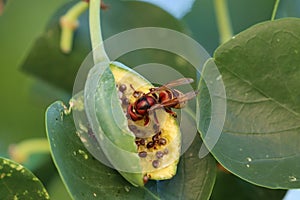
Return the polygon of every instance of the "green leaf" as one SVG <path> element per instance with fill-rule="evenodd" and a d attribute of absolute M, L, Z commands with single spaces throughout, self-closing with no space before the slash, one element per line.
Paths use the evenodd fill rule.
<path fill-rule="evenodd" d="M 21 165 L 10 160 L 4 158 L 0 158 L 0 199 L 4 200 L 15 199 L 50 199 L 48 194 L 46 190 L 43 185 L 35 175 L 27 169 Z"/>
<path fill-rule="evenodd" d="M 177 197 L 177 199 L 208 199 L 211 193 L 215 178 L 215 163 L 210 155 L 200 160 L 197 153 L 199 141 L 197 137 L 193 146 L 183 155 L 178 167 L 178 171 L 176 175 L 173 179 L 164 181 L 151 181 L 147 183 L 145 188 L 141 188 L 134 187 L 128 182 L 116 171 L 102 164 L 94 158 L 89 153 L 85 148 L 76 133 L 76 129 L 74 124 L 72 115 L 64 115 L 64 107 L 61 102 L 56 102 L 49 107 L 46 114 L 46 121 L 49 140 L 51 145 L 52 155 L 61 176 L 71 195 L 75 199 L 113 199 L 170 199 L 167 197 Z"/>
<path fill-rule="evenodd" d="M 269 189 L 257 186 L 256 186 L 241 179 L 237 177 L 232 174 L 222 172 L 218 172 L 215 185 L 213 191 L 211 198 L 211 200 L 220 200 L 224 199 L 237 200 L 243 199 L 244 200 L 270 199 L 275 200 L 282 200 L 286 192 L 285 190 L 277 190 Z"/>
<path fill-rule="evenodd" d="M 221 164 L 231 172 L 244 179 L 255 184 L 271 188 L 300 188 L 300 182 L 300 151 L 299 147 L 300 139 L 300 128 L 299 124 L 300 116 L 300 92 L 299 88 L 300 82 L 300 59 L 299 55 L 300 49 L 300 19 L 289 18 L 258 24 L 239 34 L 233 39 L 218 48 L 215 53 L 214 58 L 221 74 L 226 88 L 227 102 L 227 111 L 225 124 L 221 135 L 212 153 Z M 200 108 L 201 113 L 199 127 L 204 137 L 210 121 L 210 97 L 205 85 L 201 83 Z M 208 67 L 204 72 L 204 78 L 208 71 Z"/>
<path fill-rule="evenodd" d="M 91 49 L 89 34 L 88 19 L 87 13 L 84 13 L 79 19 L 80 25 L 75 34 L 74 39 L 74 44 L 72 52 L 68 55 L 62 53 L 59 46 L 60 36 L 59 18 L 76 2 L 67 4 L 57 11 L 49 23 L 45 31 L 36 41 L 30 52 L 26 58 L 22 66 L 23 70 L 66 90 L 72 91 L 74 79 L 79 68 L 86 56 L 90 53 Z M 106 39 L 114 35 L 127 30 L 140 27 L 162 27 L 184 32 L 184 26 L 177 20 L 169 14 L 157 7 L 143 2 L 120 1 L 109 0 L 104 2 L 109 5 L 108 9 L 102 12 L 101 18 L 103 38 Z M 195 77 L 195 70 L 187 63 L 182 64 L 181 60 L 176 56 L 167 52 L 157 50 L 145 49 L 131 52 L 117 59 L 128 66 L 135 66 L 146 63 L 158 63 L 165 64 L 169 66 L 176 66 L 177 70 L 183 72 L 184 76 Z"/>

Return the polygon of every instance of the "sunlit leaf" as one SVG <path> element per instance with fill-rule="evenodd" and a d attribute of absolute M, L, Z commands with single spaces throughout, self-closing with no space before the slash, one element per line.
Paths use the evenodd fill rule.
<path fill-rule="evenodd" d="M 43 185 L 35 175 L 27 169 L 21 165 L 10 160 L 4 158 L 0 158 L 0 199 L 4 200 L 17 199 L 50 199 L 48 194 L 46 190 Z"/>
<path fill-rule="evenodd" d="M 212 152 L 216 159 L 227 169 L 238 176 L 252 183 L 271 188 L 298 188 L 300 184 L 300 151 L 299 147 L 300 139 L 300 129 L 299 125 L 300 115 L 300 92 L 299 88 L 300 82 L 300 59 L 299 55 L 300 49 L 300 20 L 295 18 L 289 18 L 258 24 L 239 34 L 233 39 L 218 48 L 215 53 L 214 58 L 222 76 L 225 85 L 227 98 L 227 112 L 226 119 L 222 134 Z M 210 119 L 210 106 L 209 94 L 205 85 L 201 83 L 200 107 L 202 120 L 199 124 L 199 130 L 205 135 Z"/>
<path fill-rule="evenodd" d="M 199 139 L 197 139 L 192 147 L 183 155 L 179 164 L 176 176 L 172 180 L 158 181 L 150 181 L 145 188 L 140 188 L 134 187 L 128 182 L 116 171 L 102 164 L 90 155 L 83 145 L 76 133 L 76 129 L 73 120 L 72 115 L 64 115 L 64 108 L 61 102 L 56 102 L 49 107 L 46 116 L 47 129 L 52 151 L 52 155 L 62 178 L 71 195 L 75 199 L 89 199 L 93 198 L 104 199 L 108 199 L 112 198 L 117 199 L 158 199 L 156 198 L 169 199 L 172 197 L 178 199 L 208 199 L 211 193 L 215 178 L 215 161 L 209 156 L 200 160 L 197 153 L 198 149 Z"/>

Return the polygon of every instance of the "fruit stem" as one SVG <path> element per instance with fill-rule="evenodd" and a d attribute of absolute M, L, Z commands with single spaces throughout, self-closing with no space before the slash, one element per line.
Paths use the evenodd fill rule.
<path fill-rule="evenodd" d="M 102 44 L 103 42 L 101 30 L 100 11 L 101 0 L 90 0 L 89 16 L 90 34 L 93 53 L 94 64 L 105 61 L 109 61 L 108 57 Z"/>
<path fill-rule="evenodd" d="M 232 28 L 228 11 L 227 4 L 226 0 L 214 0 L 215 11 L 216 15 L 218 28 L 219 30 L 220 38 L 220 42 L 221 44 L 232 38 L 233 34 Z"/>
<path fill-rule="evenodd" d="M 60 47 L 63 53 L 70 53 L 71 50 L 73 45 L 73 38 L 74 32 L 77 28 L 79 24 L 78 19 L 81 14 L 86 11 L 88 7 L 88 3 L 86 2 L 80 1 L 71 8 L 65 15 L 60 18 L 60 24 L 62 32 L 61 31 Z"/>
<path fill-rule="evenodd" d="M 275 21 L 273 20 L 275 19 L 278 8 L 280 1 L 281 0 L 276 0 L 276 2 L 275 2 L 272 14 L 271 21 Z"/>
<path fill-rule="evenodd" d="M 38 153 L 49 153 L 50 151 L 48 140 L 43 138 L 33 138 L 35 139 L 31 139 L 25 140 L 17 144 L 14 144 L 9 147 L 9 153 L 12 159 L 17 162 L 22 163 L 23 163 L 27 160 L 30 155 Z"/>

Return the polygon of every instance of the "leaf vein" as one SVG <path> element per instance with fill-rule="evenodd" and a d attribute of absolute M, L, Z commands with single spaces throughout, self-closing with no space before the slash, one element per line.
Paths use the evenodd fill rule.
<path fill-rule="evenodd" d="M 224 69 L 242 81 L 250 86 L 258 92 L 267 98 L 272 101 L 280 107 L 282 107 L 283 108 L 297 117 L 299 117 L 300 115 L 300 114 L 291 109 L 279 102 L 273 98 L 267 95 L 265 92 L 258 88 L 250 82 L 249 81 L 244 79 L 241 77 L 236 73 L 235 73 L 226 67 L 222 66 L 223 70 Z"/>

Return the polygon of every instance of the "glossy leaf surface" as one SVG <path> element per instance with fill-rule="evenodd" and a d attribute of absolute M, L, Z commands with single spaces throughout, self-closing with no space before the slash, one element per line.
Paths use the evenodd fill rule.
<path fill-rule="evenodd" d="M 116 171 L 102 164 L 91 156 L 85 148 L 77 135 L 73 120 L 72 115 L 64 115 L 64 108 L 61 102 L 56 102 L 49 107 L 46 115 L 47 119 L 47 127 L 49 140 L 51 144 L 52 154 L 57 167 L 70 193 L 74 199 L 87 199 L 91 198 L 102 199 L 107 199 L 111 198 L 118 199 L 128 199 L 132 198 L 145 199 L 168 199 L 172 197 L 179 199 L 208 199 L 210 195 L 215 179 L 215 161 L 209 156 L 200 160 L 197 155 L 199 140 L 198 138 L 188 151 L 183 155 L 179 164 L 177 174 L 173 179 L 164 181 L 150 181 L 145 188 L 140 188 L 134 187 L 128 182 Z"/>
<path fill-rule="evenodd" d="M 300 82 L 300 59 L 299 55 L 300 49 L 300 19 L 291 18 L 267 22 L 256 25 L 239 34 L 233 39 L 218 48 L 215 53 L 214 58 L 222 76 L 225 85 L 227 98 L 227 110 L 226 119 L 222 134 L 212 152 L 216 159 L 226 168 L 233 173 L 250 182 L 270 188 L 296 188 L 300 186 L 300 165 L 299 135 L 300 131 L 299 123 L 300 115 L 300 92 L 299 88 Z M 209 94 L 205 85 L 201 83 L 200 107 L 202 120 L 199 124 L 199 129 L 205 134 L 210 120 Z"/>
<path fill-rule="evenodd" d="M 21 165 L 13 161 L 4 158 L 0 158 L 0 199 L 6 200 L 13 199 L 50 199 L 49 195 L 44 187 L 37 177 L 28 170 Z"/>

